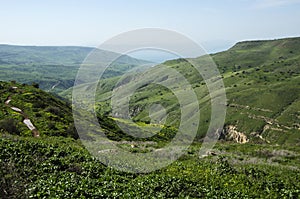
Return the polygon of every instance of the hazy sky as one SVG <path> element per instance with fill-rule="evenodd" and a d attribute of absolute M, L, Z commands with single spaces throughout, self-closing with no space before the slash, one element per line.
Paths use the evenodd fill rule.
<path fill-rule="evenodd" d="M 207 51 L 213 52 L 230 47 L 235 41 L 254 39 L 265 39 L 295 36 L 300 36 L 300 0 L 105 0 L 48 0 L 44 1 L 38 0 L 10 0 L 8 1 L 0 0 L 1 9 L 0 16 L 1 27 L 0 32 L 0 43 L 10 44 L 33 45 L 73 45 L 96 46 L 102 42 L 117 34 L 134 29 L 150 27 L 163 28 L 174 30 L 188 36 L 205 47 Z"/>

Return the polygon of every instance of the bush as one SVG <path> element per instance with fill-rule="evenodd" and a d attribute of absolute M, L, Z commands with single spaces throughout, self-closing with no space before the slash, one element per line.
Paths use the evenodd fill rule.
<path fill-rule="evenodd" d="M 17 125 L 14 119 L 10 118 L 7 118 L 0 121 L 0 129 L 1 129 L 11 134 L 14 134 L 19 135 L 20 133 L 17 127 Z"/>
<path fill-rule="evenodd" d="M 22 178 L 19 174 L 18 172 L 15 172 L 17 168 L 13 162 L 4 162 L 0 160 L 0 197 L 3 198 L 25 198 L 26 196 L 25 190 L 26 178 Z"/>
<path fill-rule="evenodd" d="M 61 114 L 61 109 L 58 107 L 51 106 L 47 108 L 46 109 L 46 110 L 44 111 L 49 112 L 55 115 L 60 116 Z"/>

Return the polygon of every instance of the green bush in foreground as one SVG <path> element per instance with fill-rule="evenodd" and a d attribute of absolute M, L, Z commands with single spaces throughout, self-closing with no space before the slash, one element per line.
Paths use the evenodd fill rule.
<path fill-rule="evenodd" d="M 298 168 L 291 168 L 287 166 L 260 164 L 234 164 L 229 156 L 222 155 L 201 159 L 197 158 L 197 146 L 192 146 L 189 154 L 165 168 L 148 174 L 132 174 L 117 171 L 102 164 L 91 156 L 82 146 L 79 142 L 69 138 L 43 138 L 39 139 L 18 137 L 9 137 L 1 136 L 0 141 L 0 176 L 1 186 L 0 190 L 1 198 L 154 198 L 226 198 L 298 198 L 300 193 L 300 176 Z"/>

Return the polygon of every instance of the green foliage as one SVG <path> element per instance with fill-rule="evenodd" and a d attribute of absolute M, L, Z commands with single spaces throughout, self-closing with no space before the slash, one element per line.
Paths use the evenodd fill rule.
<path fill-rule="evenodd" d="M 164 126 L 158 133 L 154 134 L 155 129 L 150 127 L 152 126 L 145 123 L 141 123 L 140 121 L 139 125 L 134 125 L 134 126 L 131 124 L 126 122 L 126 120 L 118 120 L 119 123 L 122 123 L 122 129 L 118 126 L 118 122 L 117 124 L 116 121 L 109 117 L 103 116 L 98 116 L 98 120 L 100 125 L 104 130 L 105 131 L 105 135 L 111 140 L 118 141 L 124 140 L 129 141 L 140 141 L 145 142 L 150 141 L 157 142 L 161 144 L 165 144 L 170 141 L 171 141 L 174 136 L 176 135 L 177 131 L 178 130 L 172 127 Z M 147 138 L 141 138 L 132 136 L 130 136 L 135 134 L 138 135 L 145 133 L 151 133 L 154 135 Z M 130 132 L 131 135 L 128 135 L 127 132 Z M 147 129 L 145 128 L 148 127 Z"/>
<path fill-rule="evenodd" d="M 167 167 L 148 174 L 133 174 L 121 172 L 106 166 L 90 155 L 80 142 L 75 129 L 69 104 L 33 86 L 23 85 L 13 82 L 0 82 L 0 198 L 7 198 L 298 198 L 300 194 L 299 169 L 300 162 L 299 133 L 299 123 L 300 98 L 299 94 L 300 76 L 299 62 L 300 58 L 299 38 L 283 40 L 247 42 L 239 43 L 227 51 L 212 55 L 222 74 L 228 98 L 226 125 L 234 125 L 251 138 L 251 142 L 243 145 L 220 141 L 215 147 L 213 155 L 199 158 L 198 153 L 201 145 L 196 142 L 188 149 L 187 153 Z M 121 141 L 116 146 L 134 153 L 146 153 L 162 147 L 172 139 L 176 132 L 179 123 L 178 102 L 170 90 L 150 83 L 137 90 L 130 102 L 130 109 L 135 122 L 133 124 L 124 119 L 109 117 L 111 110 L 108 96 L 120 77 L 113 77 L 100 81 L 97 93 L 97 117 L 108 138 L 115 141 Z M 57 52 L 55 56 L 48 51 L 43 51 L 34 59 L 35 65 L 27 62 L 32 59 L 34 48 L 29 53 L 17 58 L 0 50 L 1 77 L 15 77 L 19 82 L 36 81 L 43 88 L 49 88 L 59 81 L 63 89 L 70 87 L 73 81 L 73 69 L 63 70 L 54 81 L 53 76 L 61 66 L 64 59 L 64 66 L 75 66 L 77 59 L 74 52 L 68 57 L 57 49 L 49 49 L 52 53 Z M 210 100 L 208 91 L 203 80 L 198 78 L 195 70 L 183 59 L 169 61 L 164 64 L 177 70 L 185 76 L 196 92 L 199 101 L 201 117 L 198 140 L 202 138 L 205 133 L 210 120 Z M 148 139 L 138 139 L 123 132 L 115 122 L 120 122 L 133 133 L 140 133 L 146 131 L 155 132 L 156 126 L 151 123 L 148 115 L 149 104 L 160 102 L 166 107 L 168 115 L 166 126 L 161 124 L 162 130 Z M 26 135 L 32 135 L 22 122 L 22 116 L 3 104 L 8 96 L 12 97 L 11 105 L 21 108 L 29 117 L 41 133 L 41 137 L 37 139 Z M 118 75 L 133 67 L 123 63 L 108 71 L 107 77 Z M 94 142 L 93 135 L 88 132 L 80 137 Z M 269 143 L 253 136 L 252 132 L 258 133 L 271 142 Z M 49 79 L 39 74 L 46 69 L 50 71 Z M 89 85 L 81 85 L 82 93 L 89 89 Z M 71 90 L 66 90 L 64 96 L 70 96 Z M 167 78 L 165 74 L 161 78 L 162 82 Z M 130 78 L 118 83 L 125 84 Z M 87 51 L 79 48 L 85 52 L 79 53 L 83 56 Z M 19 89 L 12 89 L 15 85 Z M 195 59 L 201 61 L 201 57 Z"/>
<path fill-rule="evenodd" d="M 219 152 L 226 154 L 219 157 L 210 157 L 199 159 L 196 154 L 200 146 L 196 145 L 191 146 L 189 154 L 165 168 L 148 174 L 132 174 L 117 171 L 104 165 L 94 158 L 83 148 L 79 142 L 69 138 L 44 138 L 0 137 L 0 144 L 0 173 L 1 187 L 0 191 L 2 198 L 22 198 L 26 197 L 33 198 L 151 198 L 266 198 L 297 198 L 300 193 L 299 173 L 297 169 L 293 169 L 292 165 L 286 166 L 256 162 L 255 164 L 247 162 L 247 158 L 252 159 L 247 154 L 252 153 L 254 148 L 267 149 L 258 145 L 217 145 Z M 294 148 L 294 151 L 289 151 L 299 156 L 299 149 Z M 299 166 L 299 160 L 294 160 Z"/>
<path fill-rule="evenodd" d="M 20 133 L 15 120 L 12 118 L 5 118 L 1 120 L 0 121 L 0 129 L 5 131 L 11 134 L 16 134 L 16 135 L 20 134 Z"/>
<path fill-rule="evenodd" d="M 5 82 L 0 82 L 1 88 L 0 93 L 1 93 L 0 97 L 1 101 L 0 106 L 1 113 L 0 114 L 0 129 L 12 134 L 25 135 L 31 135 L 31 133 L 23 123 L 23 116 L 10 109 L 10 107 L 6 106 L 4 103 L 8 96 L 12 97 L 9 105 L 14 106 L 21 109 L 28 116 L 32 122 L 36 127 L 41 134 L 41 136 L 65 136 L 63 137 L 71 136 L 75 138 L 79 136 L 75 134 L 74 128 L 71 107 L 65 102 L 35 87 L 36 86 L 23 85 L 13 82 L 9 83 Z M 17 87 L 17 89 L 12 89 L 12 87 Z"/>

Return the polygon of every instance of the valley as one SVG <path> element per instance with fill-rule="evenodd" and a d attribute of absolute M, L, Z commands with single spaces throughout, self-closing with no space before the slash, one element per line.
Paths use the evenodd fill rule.
<path fill-rule="evenodd" d="M 225 126 L 233 126 L 254 142 L 267 142 L 283 144 L 299 144 L 300 135 L 299 106 L 300 98 L 299 94 L 300 76 L 300 52 L 298 48 L 300 44 L 300 38 L 280 39 L 282 40 L 266 41 L 241 42 L 226 51 L 211 55 L 219 69 L 226 88 L 227 104 L 227 113 Z M 129 110 L 135 122 L 150 123 L 150 119 L 148 115 L 149 108 L 151 104 L 162 103 L 170 116 L 167 120 L 171 126 L 177 127 L 180 118 L 176 108 L 176 98 L 169 90 L 151 83 L 137 90 L 131 98 Z M 194 71 L 192 66 L 185 60 L 179 59 L 177 60 L 166 61 L 163 65 L 180 71 L 192 86 L 196 93 L 198 98 L 201 115 L 201 119 L 199 124 L 198 139 L 202 138 L 207 130 L 210 119 L 210 97 L 205 82 L 197 79 L 198 73 Z M 135 74 L 129 75 L 125 77 L 118 76 L 102 80 L 99 82 L 96 94 L 96 106 L 100 115 L 115 117 L 111 111 L 111 98 L 113 89 L 117 89 L 117 83 L 121 78 L 128 79 L 135 76 Z M 95 88 L 87 85 L 78 86 L 79 93 L 83 93 Z M 66 98 L 71 99 L 72 88 L 59 94 Z M 154 68 L 142 75 L 149 76 L 159 70 Z M 194 59 L 195 62 L 201 63 L 203 58 L 199 57 Z M 130 86 L 130 83 L 124 83 L 123 87 Z"/>
<path fill-rule="evenodd" d="M 92 89 L 96 89 L 95 106 L 81 101 L 75 101 L 87 109 L 77 112 L 83 121 L 89 119 L 88 115 L 95 107 L 95 116 L 102 129 L 96 132 L 88 125 L 79 126 L 86 132 L 78 134 L 75 127 L 72 109 L 72 88 L 77 71 L 83 59 L 94 49 L 83 47 L 27 47 L 0 45 L 0 178 L 0 198 L 298 198 L 300 194 L 299 172 L 300 154 L 300 38 L 285 38 L 274 40 L 239 42 L 228 50 L 210 55 L 220 71 L 220 77 L 224 82 L 227 100 L 225 105 L 227 110 L 224 127 L 220 132 L 219 139 L 214 148 L 204 154 L 198 154 L 211 120 L 211 99 L 206 83 L 187 60 L 202 64 L 206 57 L 169 60 L 152 67 L 153 63 L 129 57 L 122 57 L 108 69 L 96 88 L 85 82 L 76 87 L 81 96 Z M 124 91 L 134 85 L 130 82 L 140 73 L 147 77 L 159 74 L 157 82 L 167 81 L 173 78 L 157 69 L 163 65 L 180 72 L 191 87 L 184 87 L 183 82 L 178 81 L 173 86 L 179 90 L 183 88 L 195 90 L 197 101 L 188 104 L 189 114 L 185 122 L 199 114 L 193 109 L 197 105 L 200 109 L 199 126 L 195 140 L 177 160 L 174 154 L 183 146 L 177 145 L 169 149 L 172 153 L 164 148 L 174 139 L 180 125 L 180 105 L 173 91 L 153 82 L 148 82 L 137 89 L 129 100 L 129 111 L 131 118 L 124 117 L 121 112 L 112 112 L 111 100 L 116 88 Z M 120 171 L 108 165 L 114 165 L 105 157 L 116 156 L 119 149 L 134 155 L 159 152 L 162 157 L 173 161 L 167 166 L 145 174 L 142 168 L 136 167 L 134 172 L 124 172 L 140 162 L 130 161 L 119 162 Z M 108 142 L 101 139 L 104 134 L 117 148 L 105 148 Z M 146 64 L 150 64 L 146 71 L 132 70 Z M 165 113 L 157 106 L 153 108 L 153 104 L 160 104 L 164 107 Z M 32 125 L 38 130 L 38 134 L 32 134 Z M 98 156 L 90 154 L 94 146 Z M 107 57 L 111 52 L 103 52 Z"/>

